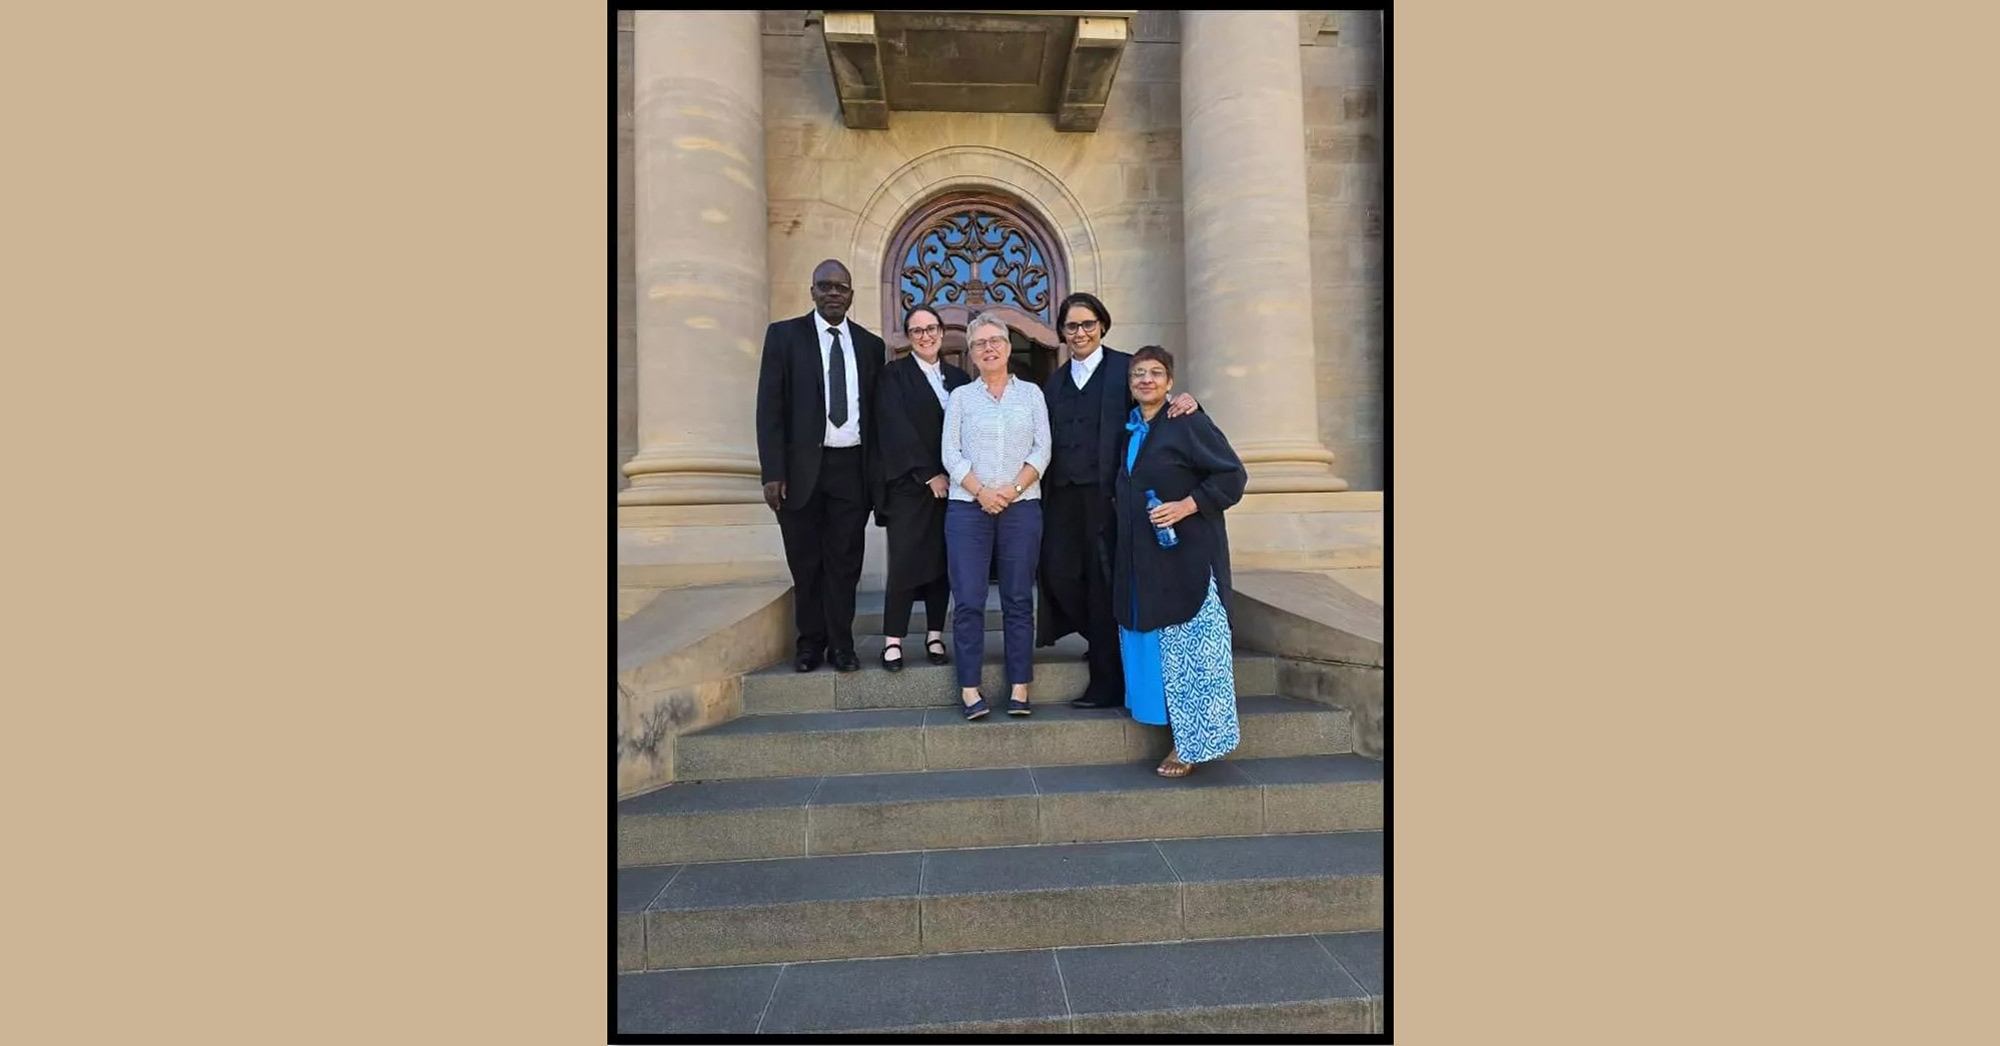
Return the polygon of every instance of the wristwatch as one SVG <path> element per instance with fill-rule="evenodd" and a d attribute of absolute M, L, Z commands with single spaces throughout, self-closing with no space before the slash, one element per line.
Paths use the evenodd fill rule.
<path fill-rule="evenodd" d="M 1018 495 L 1025 493 L 1025 488 L 1018 483 L 1013 485 L 1014 492 Z"/>

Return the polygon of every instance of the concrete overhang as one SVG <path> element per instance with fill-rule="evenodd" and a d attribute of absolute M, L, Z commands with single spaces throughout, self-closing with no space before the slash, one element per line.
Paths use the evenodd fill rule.
<path fill-rule="evenodd" d="M 886 129 L 891 110 L 1052 114 L 1060 131 L 1091 132 L 1098 126 L 1136 11 L 826 11 L 808 11 L 807 22 L 820 21 L 845 124 L 854 129 Z"/>

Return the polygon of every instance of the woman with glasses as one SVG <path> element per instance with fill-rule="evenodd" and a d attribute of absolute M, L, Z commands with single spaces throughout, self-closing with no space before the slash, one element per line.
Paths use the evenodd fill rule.
<path fill-rule="evenodd" d="M 1045 484 L 1045 525 L 1040 567 L 1041 606 L 1037 621 L 1037 645 L 1048 646 L 1074 631 L 1088 643 L 1089 681 L 1085 693 L 1071 703 L 1082 708 L 1118 707 L 1126 704 L 1117 629 L 1112 610 L 1110 588 L 1112 490 L 1125 441 L 1127 417 L 1132 406 L 1126 374 L 1132 357 L 1101 342 L 1111 328 L 1111 313 L 1097 297 L 1084 291 L 1066 296 L 1055 311 L 1070 359 L 1043 384 L 1054 445 Z M 1199 409 L 1194 398 L 1183 392 L 1166 408 L 1175 416 Z"/>
<path fill-rule="evenodd" d="M 1051 445 L 1048 413 L 1041 389 L 1010 374 L 1011 327 L 999 317 L 986 312 L 971 319 L 965 331 L 977 378 L 949 394 L 940 453 L 950 481 L 944 533 L 954 610 L 953 621 L 957 674 L 967 720 L 977 719 L 991 712 L 978 689 L 983 656 L 988 569 L 997 555 L 1003 619 L 1005 671 L 1011 689 L 1007 709 L 1010 715 L 1028 716 L 1034 633 L 1032 591 L 1042 535 L 1041 475 L 1048 466 Z"/>
<path fill-rule="evenodd" d="M 950 589 L 946 573 L 944 526 L 949 478 L 941 456 L 942 433 L 949 393 L 972 380 L 962 369 L 940 359 L 944 331 L 938 314 L 919 305 L 905 313 L 903 328 L 911 343 L 911 353 L 885 366 L 876 391 L 877 521 L 887 528 L 888 570 L 883 621 L 884 645 L 880 663 L 890 673 L 903 669 L 902 638 L 908 631 L 913 603 L 922 597 L 926 613 L 926 655 L 932 664 L 948 664 L 942 630 Z"/>
<path fill-rule="evenodd" d="M 1134 721 L 1171 727 L 1172 748 L 1156 772 L 1165 777 L 1184 777 L 1200 763 L 1220 758 L 1236 748 L 1240 737 L 1235 707 L 1232 639 L 1226 608 L 1231 590 L 1229 554 L 1223 511 L 1241 501 L 1248 473 L 1222 432 L 1205 413 L 1171 417 L 1164 408 L 1175 376 L 1173 355 L 1155 345 L 1134 352 L 1127 372 L 1135 406 L 1130 413 L 1114 494 L 1116 537 L 1111 599 L 1118 622 L 1127 705 Z"/>

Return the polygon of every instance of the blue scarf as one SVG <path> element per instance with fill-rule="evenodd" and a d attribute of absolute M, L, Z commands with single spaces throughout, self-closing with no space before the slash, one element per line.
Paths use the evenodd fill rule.
<path fill-rule="evenodd" d="M 1138 452 L 1149 433 L 1150 425 L 1143 417 L 1140 408 L 1134 407 L 1125 426 L 1127 431 L 1135 434 L 1128 440 L 1125 468 L 1129 475 Z"/>

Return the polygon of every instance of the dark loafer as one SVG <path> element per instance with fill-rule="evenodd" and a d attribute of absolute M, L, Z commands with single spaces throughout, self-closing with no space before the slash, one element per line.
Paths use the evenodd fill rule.
<path fill-rule="evenodd" d="M 1085 695 L 1070 702 L 1072 707 L 1090 709 L 1118 707 L 1122 707 L 1122 701 L 1097 696 Z"/>
<path fill-rule="evenodd" d="M 885 647 L 881 655 L 880 662 L 883 668 L 889 672 L 900 672 L 903 668 L 904 658 L 890 659 L 886 656 L 890 648 Z M 901 650 L 900 646 L 894 649 Z"/>
<path fill-rule="evenodd" d="M 927 640 L 926 645 L 926 652 L 929 662 L 936 665 L 945 665 L 950 663 L 946 653 L 944 640 L 938 640 Z"/>
<path fill-rule="evenodd" d="M 1029 702 L 1009 698 L 1007 706 L 1007 711 L 1010 716 L 1031 716 L 1032 710 Z"/>
<path fill-rule="evenodd" d="M 960 702 L 967 721 L 975 720 L 989 714 L 991 709 L 982 697 L 969 706 L 965 706 Z"/>
<path fill-rule="evenodd" d="M 815 670 L 822 662 L 822 654 L 818 651 L 801 651 L 796 654 L 795 671 L 803 673 Z"/>
<path fill-rule="evenodd" d="M 830 660 L 836 671 L 844 673 L 856 672 L 860 670 L 860 663 L 855 652 L 851 650 L 845 651 L 836 651 L 831 654 Z"/>

